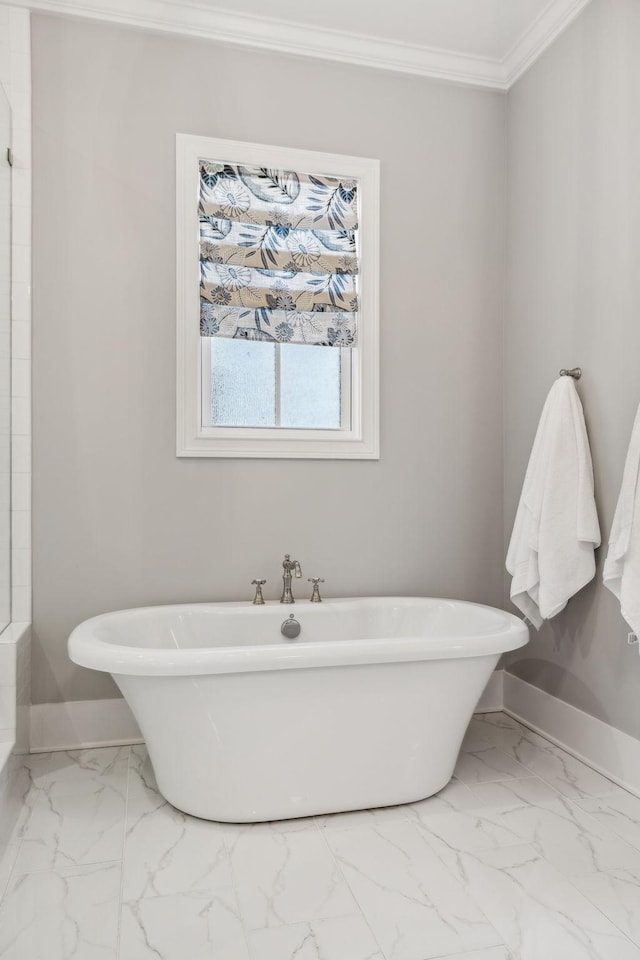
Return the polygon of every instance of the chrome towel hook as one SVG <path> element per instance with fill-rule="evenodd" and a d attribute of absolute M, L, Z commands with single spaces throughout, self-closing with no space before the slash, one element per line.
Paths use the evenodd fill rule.
<path fill-rule="evenodd" d="M 561 369 L 559 373 L 560 376 L 569 376 L 577 380 L 581 379 L 582 374 L 582 370 L 579 366 L 571 369 Z"/>

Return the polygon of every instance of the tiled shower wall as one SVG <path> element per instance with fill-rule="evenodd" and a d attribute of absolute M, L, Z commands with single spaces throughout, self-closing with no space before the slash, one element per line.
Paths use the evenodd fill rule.
<path fill-rule="evenodd" d="M 31 84 L 30 61 L 30 11 L 0 4 L 0 81 L 6 92 L 12 109 L 12 242 L 11 403 L 12 433 L 11 456 L 11 532 L 12 624 L 0 637 L 0 741 L 9 742 L 12 729 L 17 751 L 28 752 L 30 688 L 30 638 L 28 626 L 31 620 L 31 259 Z"/>

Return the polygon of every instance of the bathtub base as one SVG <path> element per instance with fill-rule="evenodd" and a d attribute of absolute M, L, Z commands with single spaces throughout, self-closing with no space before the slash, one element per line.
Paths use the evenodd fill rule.
<path fill-rule="evenodd" d="M 498 654 L 463 658 L 213 675 L 152 677 L 114 675 L 144 734 L 160 791 L 177 808 L 196 817 L 225 822 L 256 822 L 295 818 L 415 802 L 438 792 L 450 781 L 468 722 L 498 660 Z"/>

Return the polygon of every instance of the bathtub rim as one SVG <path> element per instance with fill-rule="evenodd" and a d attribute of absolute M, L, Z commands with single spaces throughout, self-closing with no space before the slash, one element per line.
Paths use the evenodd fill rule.
<path fill-rule="evenodd" d="M 311 643 L 291 641 L 281 643 L 227 647 L 158 648 L 121 645 L 98 639 L 93 632 L 94 627 L 129 613 L 141 614 L 172 610 L 177 613 L 207 608 L 237 608 L 251 616 L 259 616 L 263 609 L 237 601 L 156 605 L 113 611 L 85 620 L 72 631 L 68 641 L 69 658 L 77 665 L 115 675 L 147 677 L 172 676 L 179 677 L 348 666 L 431 660 L 473 658 L 498 655 L 524 646 L 529 641 L 529 631 L 524 622 L 511 613 L 489 605 L 449 598 L 409 596 L 331 598 L 322 602 L 328 606 L 369 601 L 398 603 L 416 601 L 439 602 L 480 609 L 503 615 L 504 628 L 485 634 L 468 633 L 454 637 L 444 634 L 428 637 L 405 636 L 393 638 L 315 641 Z M 277 601 L 268 601 L 267 608 L 280 607 L 284 619 L 309 605 L 309 601 L 298 601 L 294 607 L 281 607 Z"/>

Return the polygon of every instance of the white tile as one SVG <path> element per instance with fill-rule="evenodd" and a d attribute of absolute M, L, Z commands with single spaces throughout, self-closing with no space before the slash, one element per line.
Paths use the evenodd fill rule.
<path fill-rule="evenodd" d="M 23 176 L 31 188 L 31 175 L 32 134 L 29 121 L 31 90 L 21 82 L 16 87 L 14 98 L 15 104 L 12 108 L 12 169 L 12 179 L 17 174 Z M 31 248 L 31 223 L 25 224 L 24 218 L 17 218 L 15 224 L 12 217 L 12 225 L 11 234 L 14 242 Z M 24 202 L 26 185 L 24 189 L 18 189 L 17 196 L 21 203 L 14 202 L 12 206 L 12 213 L 27 209 L 29 204 Z M 16 198 L 16 193 L 12 188 L 12 198 Z"/>
<path fill-rule="evenodd" d="M 313 921 L 251 932 L 249 939 L 253 960 L 385 960 L 369 928 L 362 916 L 355 916 Z"/>
<path fill-rule="evenodd" d="M 22 359 L 29 359 L 31 355 L 31 326 L 29 322 L 21 320 L 13 319 L 12 326 L 12 351 L 14 357 Z"/>
<path fill-rule="evenodd" d="M 408 821 L 352 830 L 326 831 L 327 839 L 387 960 L 421 960 L 501 944 L 503 940 L 468 896 L 462 884 L 458 883 L 438 859 L 419 826 Z"/>
<path fill-rule="evenodd" d="M 8 843 L 0 844 L 0 901 L 2 900 L 8 884 L 17 857 L 19 846 L 19 842 L 13 841 Z"/>
<path fill-rule="evenodd" d="M 24 324 L 27 330 L 23 332 L 23 328 L 18 329 L 18 333 L 27 337 L 27 343 L 30 339 L 30 316 L 31 302 L 30 283 L 16 283 L 12 283 L 11 298 L 11 314 L 13 322 L 12 326 L 15 331 L 15 324 Z M 23 355 L 21 359 L 29 359 L 31 350 L 25 351 L 24 343 L 20 343 L 19 346 Z M 15 341 L 14 344 L 14 356 L 18 356 L 15 350 Z"/>
<path fill-rule="evenodd" d="M 30 78 L 24 76 L 22 70 L 11 73 L 11 101 L 12 111 L 15 116 L 21 118 L 27 116 L 29 112 L 31 97 L 31 89 Z M 21 61 L 20 55 L 15 55 L 17 63 Z M 12 138 L 12 147 L 13 145 L 13 136 Z"/>
<path fill-rule="evenodd" d="M 360 826 L 371 826 L 400 820 L 415 819 L 415 814 L 409 805 L 399 805 L 398 806 L 384 807 L 319 816 L 315 818 L 318 826 L 322 829 L 334 830 L 339 829 L 350 829 Z"/>
<path fill-rule="evenodd" d="M 292 832 L 275 832 L 267 826 L 257 825 L 252 829 L 228 840 L 242 918 L 248 929 L 256 929 L 284 924 L 353 914 L 356 910 L 353 898 L 318 828 L 299 830 Z"/>
<path fill-rule="evenodd" d="M 16 711 L 15 752 L 19 754 L 28 754 L 30 747 L 30 685 L 25 692 L 24 697 L 24 702 L 20 702 L 20 694 L 18 699 L 18 703 Z"/>
<path fill-rule="evenodd" d="M 578 799 L 586 797 L 595 797 L 607 795 L 617 789 L 613 783 L 590 767 L 551 744 L 543 750 L 538 750 L 528 765 L 529 770 L 546 781 L 566 796 L 573 799 Z"/>
<path fill-rule="evenodd" d="M 125 816 L 125 794 L 107 779 L 92 778 L 92 789 L 86 787 L 70 790 L 68 783 L 56 781 L 47 783 L 39 793 L 28 825 L 25 829 L 16 867 L 17 871 L 22 873 L 121 860 L 123 851 Z"/>
<path fill-rule="evenodd" d="M 0 727 L 15 729 L 16 709 L 16 686 L 0 686 Z"/>
<path fill-rule="evenodd" d="M 42 787 L 51 765 L 51 754 L 38 754 L 21 757 L 13 776 L 13 789 L 19 801 L 19 814 L 12 830 L 12 839 L 21 838 L 28 827 Z"/>
<path fill-rule="evenodd" d="M 515 955 L 510 952 L 507 947 L 501 946 L 478 951 L 466 952 L 462 954 L 449 955 L 441 960 L 516 960 Z"/>
<path fill-rule="evenodd" d="M 228 853 L 226 848 L 224 828 L 219 824 L 187 816 L 164 801 L 152 809 L 145 803 L 130 797 L 127 810 L 127 826 L 124 853 L 123 882 L 123 898 L 128 901 L 155 896 L 202 893 L 232 885 L 233 881 Z"/>
<path fill-rule="evenodd" d="M 250 960 L 242 925 L 238 917 L 234 891 L 230 888 L 213 895 L 179 895 L 149 898 L 124 903 L 122 909 L 119 960 Z"/>
<path fill-rule="evenodd" d="M 22 43 L 16 44 L 10 41 L 10 49 L 9 53 L 11 81 L 12 83 L 12 93 L 15 89 L 28 88 L 30 85 L 30 67 L 28 51 L 24 49 Z"/>
<path fill-rule="evenodd" d="M 145 743 L 132 745 L 129 750 L 128 771 L 128 797 L 147 801 L 151 810 L 164 801 L 160 795 L 153 769 Z"/>
<path fill-rule="evenodd" d="M 31 550 L 31 512 L 27 510 L 13 510 L 11 514 L 11 540 L 13 548 L 17 548 Z"/>
<path fill-rule="evenodd" d="M 533 748 L 549 743 L 504 713 L 496 713 L 475 715 L 469 726 L 469 733 L 475 736 L 479 740 L 483 740 L 497 747 L 518 761 L 526 765 L 533 753 Z"/>
<path fill-rule="evenodd" d="M 8 539 L 10 535 L 10 526 L 0 521 L 0 542 L 3 542 L 3 548 L 0 552 L 0 619 L 3 629 L 6 627 L 10 619 L 10 614 L 8 601 L 8 597 L 11 578 L 10 569 L 11 563 L 11 559 Z"/>
<path fill-rule="evenodd" d="M 12 465 L 12 473 L 27 474 L 31 474 L 31 441 L 29 437 L 21 436 L 12 437 L 11 449 Z"/>
<path fill-rule="evenodd" d="M 31 203 L 31 176 L 29 170 L 22 167 L 16 167 L 12 172 L 12 199 L 13 203 L 16 207 L 29 208 Z M 27 277 L 22 283 L 29 283 L 29 277 Z"/>
<path fill-rule="evenodd" d="M 43 787 L 47 781 L 46 779 L 51 768 L 53 755 L 50 753 L 38 753 L 21 758 L 19 766 L 24 772 L 28 780 L 28 789 L 37 791 Z"/>
<path fill-rule="evenodd" d="M 519 763 L 495 747 L 490 745 L 470 751 L 461 752 L 455 770 L 455 776 L 468 785 L 480 782 L 487 782 L 526 777 L 529 771 Z"/>
<path fill-rule="evenodd" d="M 611 782 L 588 766 L 504 714 L 490 714 L 474 717 L 473 727 L 502 751 L 525 766 L 529 772 L 543 779 L 569 798 L 577 799 L 595 796 L 603 796 L 617 789 Z"/>
<path fill-rule="evenodd" d="M 477 785 L 474 789 L 480 804 L 473 813 L 479 815 L 484 823 L 490 823 L 525 842 L 531 843 L 540 854 L 566 876 L 613 870 L 634 870 L 636 863 L 640 871 L 640 855 L 605 828 L 577 805 L 536 777 L 499 783 Z M 448 836 L 453 845 L 461 843 L 462 831 L 459 837 Z"/>
<path fill-rule="evenodd" d="M 31 402 L 29 397 L 19 397 L 13 396 L 11 403 L 11 429 L 14 434 L 27 436 L 31 434 Z"/>
<path fill-rule="evenodd" d="M 88 863 L 69 871 L 63 864 L 110 856 L 119 861 L 123 848 L 122 832 L 118 846 L 109 804 L 118 805 L 122 830 L 124 797 L 129 795 L 124 859 L 121 960 L 199 960 L 384 960 L 640 960 L 639 938 L 640 850 L 613 833 L 614 829 L 633 841 L 640 802 L 616 788 L 604 798 L 574 801 L 535 776 L 465 783 L 454 779 L 438 796 L 408 806 L 327 817 L 253 825 L 223 825 L 191 818 L 171 808 L 159 794 L 145 747 L 134 746 L 12 758 L 11 777 L 0 777 L 0 804 L 9 794 L 23 804 L 4 862 L 0 852 L 0 890 L 15 858 L 8 896 L 12 910 L 0 912 L 0 956 L 16 960 L 37 960 L 48 936 L 46 957 L 115 958 L 115 946 L 87 940 L 89 927 L 80 923 L 79 953 L 72 953 L 64 931 L 71 928 L 57 904 L 60 879 L 71 896 Z M 498 748 L 475 726 L 466 741 L 467 753 Z M 37 924 L 25 911 L 32 900 L 46 904 Z M 23 665 L 29 656 L 28 638 L 19 645 Z M 513 733 L 499 735 L 507 750 Z M 16 901 L 18 880 L 27 897 Z"/>
<path fill-rule="evenodd" d="M 103 787 L 108 786 L 125 800 L 127 786 L 129 755 L 130 747 L 124 746 L 70 751 L 58 751 L 50 754 L 50 763 L 46 773 L 41 777 L 41 787 L 48 789 L 55 786 L 56 796 L 77 796 L 81 791 L 91 795 Z"/>
<path fill-rule="evenodd" d="M 227 843 L 234 844 L 241 838 L 246 844 L 248 834 L 269 832 L 270 824 L 237 826 L 196 819 L 175 809 L 159 793 L 150 760 L 145 745 L 139 744 L 130 749 L 126 836 L 124 854 L 123 898 L 128 901 L 149 897 L 177 894 L 199 895 L 229 886 L 233 883 Z"/>
<path fill-rule="evenodd" d="M 17 660 L 15 644 L 0 642 L 0 685 L 15 685 L 17 676 Z"/>
<path fill-rule="evenodd" d="M 552 747 L 551 743 L 506 714 L 505 713 L 475 714 L 468 729 L 477 737 L 485 740 L 527 767 L 537 751 Z"/>
<path fill-rule="evenodd" d="M 18 113 L 14 113 L 12 131 L 14 144 L 16 144 L 24 151 L 20 168 L 30 179 L 31 177 L 31 151 L 32 135 L 30 119 L 29 115 Z M 30 206 L 30 202 L 19 205 L 24 208 Z"/>
<path fill-rule="evenodd" d="M 17 622 L 27 622 L 31 620 L 31 586 L 18 586 L 12 585 L 12 589 L 11 610 L 13 619 Z"/>
<path fill-rule="evenodd" d="M 12 50 L 21 51 L 28 55 L 30 48 L 30 24 L 29 11 L 24 8 L 18 8 L 9 6 L 9 29 L 10 45 Z"/>
<path fill-rule="evenodd" d="M 583 801 L 578 804 L 582 809 L 586 811 L 600 823 L 640 851 L 640 799 L 619 788 L 615 793 L 603 798 Z"/>
<path fill-rule="evenodd" d="M 499 745 L 486 737 L 484 729 L 480 725 L 475 716 L 470 723 L 464 736 L 461 748 L 461 752 L 467 752 L 479 749 L 483 749 L 493 745 Z"/>
<path fill-rule="evenodd" d="M 12 363 L 11 392 L 14 397 L 29 397 L 31 385 L 31 363 L 28 359 L 13 358 Z"/>
<path fill-rule="evenodd" d="M 120 860 L 122 856 L 128 751 L 126 747 L 47 754 L 37 754 L 21 757 L 16 777 L 23 800 L 20 816 L 14 830 L 14 836 L 28 838 L 20 854 L 23 870 L 43 869 L 52 864 L 64 864 L 86 861 L 93 856 L 103 860 L 109 857 Z"/>
<path fill-rule="evenodd" d="M 500 823 L 498 818 L 494 818 L 477 809 L 467 811 L 457 811 L 424 816 L 421 821 L 429 835 L 436 837 L 449 845 L 452 849 L 469 852 L 498 849 L 504 846 L 514 845 L 523 843 L 523 838 L 507 824 Z"/>
<path fill-rule="evenodd" d="M 282 820 L 253 823 L 227 823 L 221 824 L 225 832 L 227 845 L 230 849 L 241 838 L 247 838 L 254 833 L 259 837 L 266 834 L 295 833 L 305 831 L 317 832 L 318 828 L 315 817 L 307 817 L 305 818 L 295 818 Z"/>
<path fill-rule="evenodd" d="M 0 437 L 8 438 L 11 432 L 10 410 L 10 406 L 7 402 L 0 405 Z"/>
<path fill-rule="evenodd" d="M 6 370 L 8 360 L 11 354 L 10 334 L 11 328 L 11 322 L 8 316 L 8 309 L 2 301 L 2 297 L 0 295 L 0 363 L 3 369 Z M 7 389 L 10 385 L 4 381 L 2 395 L 5 397 L 9 395 L 9 389 Z M 4 282 L 0 279 L 0 291 Z M 3 380 L 7 377 L 5 373 Z"/>
<path fill-rule="evenodd" d="M 106 960 L 116 960 L 118 928 L 118 901 L 120 870 L 118 865 L 95 865 L 52 873 L 42 873 L 16 877 L 12 880 L 0 910 L 0 956 L 5 960 Z"/>
<path fill-rule="evenodd" d="M 17 587 L 24 586 L 30 586 L 31 582 L 31 552 L 30 548 L 14 548 L 12 551 L 12 585 Z"/>
<path fill-rule="evenodd" d="M 522 960 L 640 960 L 640 951 L 572 885 L 562 877 L 531 846 L 513 846 L 494 851 L 471 854 L 465 853 L 454 855 L 442 844 L 435 840 L 434 846 L 445 862 L 465 880 L 467 891 L 501 935 L 501 940 Z"/>
<path fill-rule="evenodd" d="M 31 504 L 31 473 L 17 473 L 13 472 L 11 476 L 12 488 L 12 508 L 16 511 L 24 510 L 29 511 Z"/>
<path fill-rule="evenodd" d="M 633 880 L 603 873 L 592 874 L 587 876 L 572 878 L 572 882 L 586 898 L 635 943 L 640 945 L 640 868 L 637 879 Z"/>
<path fill-rule="evenodd" d="M 10 274 L 8 258 L 9 249 L 8 244 L 0 242 L 0 315 L 2 339 L 0 356 L 3 360 L 10 356 L 10 343 L 8 335 L 9 330 L 8 325 L 11 319 L 8 299 L 6 295 L 10 284 Z M 6 215 L 5 211 L 0 208 L 0 222 Z"/>
<path fill-rule="evenodd" d="M 10 89 L 11 85 L 10 80 L 9 47 L 8 42 L 2 42 L 0 45 L 0 84 L 4 89 L 9 99 L 10 97 Z"/>
<path fill-rule="evenodd" d="M 12 225 L 11 234 L 13 243 L 24 247 L 30 250 L 31 238 L 31 225 L 28 217 L 19 214 L 12 217 Z M 20 212 L 25 208 L 19 208 Z"/>
<path fill-rule="evenodd" d="M 470 788 L 474 798 L 473 810 L 481 809 L 492 810 L 516 810 L 529 805 L 533 805 L 559 803 L 563 801 L 562 795 L 556 790 L 540 778 L 532 776 L 495 782 L 476 783 Z"/>
<path fill-rule="evenodd" d="M 7 775 L 10 769 L 10 763 L 9 763 L 12 753 L 12 747 L 10 741 L 5 742 L 0 742 L 0 786 L 6 782 Z"/>
<path fill-rule="evenodd" d="M 454 777 L 443 790 L 436 794 L 423 800 L 410 805 L 412 814 L 422 821 L 426 822 L 432 816 L 459 811 L 470 810 L 478 805 L 478 800 L 471 788 Z"/>
<path fill-rule="evenodd" d="M 26 283 L 30 282 L 31 272 L 31 251 L 29 246 L 13 243 L 12 246 L 12 258 L 11 262 L 12 280 L 17 283 Z"/>

